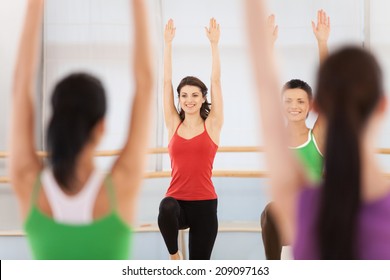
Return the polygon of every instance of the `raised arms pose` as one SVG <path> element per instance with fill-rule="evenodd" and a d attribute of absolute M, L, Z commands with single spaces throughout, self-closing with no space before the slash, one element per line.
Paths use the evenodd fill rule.
<path fill-rule="evenodd" d="M 10 168 L 12 185 L 17 195 L 25 223 L 25 227 L 35 258 L 107 259 L 128 258 L 129 238 L 128 225 L 133 224 L 136 197 L 143 176 L 145 159 L 150 129 L 154 79 L 147 23 L 146 7 L 143 0 L 133 0 L 134 38 L 134 69 L 135 91 L 128 134 L 123 149 L 107 177 L 96 171 L 94 160 L 95 150 L 104 132 L 104 118 L 106 110 L 106 99 L 104 89 L 98 79 L 86 73 L 74 73 L 63 79 L 56 85 L 51 101 L 53 112 L 47 132 L 49 156 L 49 166 L 45 168 L 35 152 L 35 119 L 33 89 L 38 63 L 39 38 L 43 12 L 44 0 L 29 0 L 14 78 L 14 86 L 12 98 L 12 114 Z M 107 234 L 118 234 L 115 244 L 103 242 L 102 238 Z M 54 233 L 60 234 L 63 247 L 52 250 L 56 238 Z M 104 223 L 111 223 L 111 232 L 107 231 Z M 94 221 L 104 217 L 104 222 L 95 225 Z M 57 202 L 61 200 L 71 202 L 68 206 Z M 81 204 L 76 205 L 72 197 L 77 197 Z M 82 224 L 86 227 L 74 227 L 73 224 Z M 42 222 L 47 226 L 39 226 Z M 65 224 L 63 228 L 59 223 Z"/>
<path fill-rule="evenodd" d="M 218 45 L 220 36 L 220 28 L 215 19 L 211 19 L 209 25 L 205 30 L 211 45 L 212 56 L 211 91 L 211 109 L 207 99 L 208 89 L 204 83 L 196 77 L 188 76 L 182 79 L 177 88 L 179 107 L 177 112 L 174 103 L 172 80 L 172 43 L 175 33 L 174 21 L 169 19 L 164 32 L 165 47 L 164 54 L 164 111 L 165 121 L 168 132 L 169 143 L 168 147 L 171 160 L 172 172 L 172 179 L 165 198 L 160 202 L 158 222 L 159 226 L 172 260 L 181 258 L 177 240 L 179 229 L 189 228 L 189 259 L 210 259 L 218 229 L 217 208 L 217 195 L 211 180 L 213 163 L 220 139 L 220 133 L 223 122 L 223 108 L 221 84 L 220 78 L 221 74 L 219 51 Z"/>
<path fill-rule="evenodd" d="M 206 126 L 211 137 L 217 145 L 219 142 L 219 137 L 223 122 L 223 104 L 221 84 L 221 71 L 219 49 L 220 28 L 215 19 L 210 19 L 209 28 L 205 27 L 206 34 L 210 42 L 212 53 L 211 93 L 211 110 L 207 105 L 206 113 L 203 115 L 206 122 Z M 175 36 L 176 28 L 172 19 L 171 18 L 165 26 L 164 37 L 165 46 L 164 49 L 164 92 L 163 90 L 164 116 L 165 122 L 168 132 L 168 139 L 170 140 L 179 124 L 184 120 L 185 112 L 187 108 L 182 102 L 181 97 L 186 98 L 188 98 L 189 93 L 184 93 L 187 95 L 183 96 L 178 93 L 181 110 L 178 112 L 175 106 L 174 99 L 174 95 L 172 81 L 172 43 Z M 203 102 L 207 102 L 206 97 L 207 91 L 205 92 L 199 92 Z M 186 82 L 184 77 L 182 86 L 187 86 Z M 191 113 L 189 117 L 193 117 Z M 190 131 L 188 135 L 192 135 Z"/>

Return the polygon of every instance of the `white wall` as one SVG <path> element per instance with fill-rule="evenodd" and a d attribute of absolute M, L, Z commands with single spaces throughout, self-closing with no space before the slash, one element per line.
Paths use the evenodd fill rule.
<path fill-rule="evenodd" d="M 49 102 L 52 90 L 57 81 L 70 73 L 77 71 L 89 72 L 102 80 L 106 90 L 108 98 L 107 131 L 99 148 L 101 150 L 120 149 L 127 134 L 133 91 L 132 68 L 132 35 L 131 6 L 127 0 L 100 1 L 78 0 L 69 1 L 55 0 L 48 0 L 45 11 L 44 34 L 44 110 L 46 121 L 50 115 Z M 158 15 L 156 1 L 150 1 L 149 9 L 152 14 Z M 101 167 L 106 168 L 111 164 L 112 159 L 98 160 Z M 151 146 L 156 146 L 156 134 L 154 133 L 151 140 Z M 152 29 L 158 17 L 152 17 L 151 23 Z"/>

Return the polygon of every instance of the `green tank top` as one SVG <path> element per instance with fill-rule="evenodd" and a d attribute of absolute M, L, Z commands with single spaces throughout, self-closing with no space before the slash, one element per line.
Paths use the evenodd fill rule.
<path fill-rule="evenodd" d="M 308 141 L 304 144 L 298 147 L 292 147 L 291 149 L 295 150 L 296 154 L 303 165 L 307 173 L 309 179 L 314 183 L 318 183 L 322 179 L 323 171 L 323 157 L 318 148 L 316 144 L 314 136 L 311 129 L 308 136 Z"/>
<path fill-rule="evenodd" d="M 53 218 L 46 215 L 37 207 L 37 202 L 38 194 L 41 188 L 40 175 L 39 175 L 34 186 L 32 197 L 32 207 L 24 224 L 24 228 L 35 259 L 74 260 L 86 259 L 91 260 L 101 259 L 105 260 L 114 259 L 129 259 L 132 236 L 132 230 L 120 217 L 117 211 L 116 205 L 116 201 L 110 175 L 107 176 L 104 185 L 107 189 L 109 196 L 111 212 L 102 218 L 95 220 L 89 224 L 76 225 L 56 222 Z"/>

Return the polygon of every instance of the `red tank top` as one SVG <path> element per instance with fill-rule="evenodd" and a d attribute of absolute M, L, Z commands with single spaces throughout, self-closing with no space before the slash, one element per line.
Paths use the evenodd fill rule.
<path fill-rule="evenodd" d="M 205 124 L 204 125 L 204 131 L 200 134 L 190 139 L 185 139 L 177 134 L 178 129 L 182 123 L 180 123 L 175 132 L 168 146 L 168 149 L 171 160 L 171 166 L 172 170 L 171 174 L 172 178 L 169 189 L 165 195 L 180 200 L 205 200 L 216 199 L 217 197 L 211 178 L 212 175 L 213 163 L 218 147 L 212 140 L 207 132 Z"/>

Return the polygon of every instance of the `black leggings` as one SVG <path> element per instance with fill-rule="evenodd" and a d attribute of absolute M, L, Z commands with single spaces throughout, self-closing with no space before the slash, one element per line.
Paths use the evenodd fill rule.
<path fill-rule="evenodd" d="M 175 254 L 178 250 L 178 230 L 183 229 L 190 228 L 189 233 L 189 260 L 209 260 L 212 252 L 218 229 L 217 208 L 217 199 L 211 200 L 187 201 L 177 200 L 171 197 L 166 197 L 161 201 L 159 209 L 158 224 L 166 245 L 170 254 Z"/>
<path fill-rule="evenodd" d="M 265 250 L 266 260 L 280 260 L 281 256 L 282 246 L 287 245 L 282 242 L 281 239 L 275 218 L 274 219 L 273 208 L 275 207 L 273 202 L 269 202 L 266 206 L 261 215 L 260 224 L 261 222 L 263 244 Z"/>

